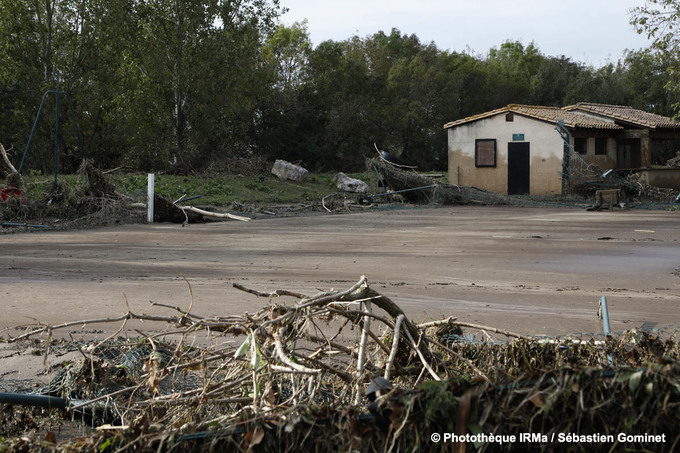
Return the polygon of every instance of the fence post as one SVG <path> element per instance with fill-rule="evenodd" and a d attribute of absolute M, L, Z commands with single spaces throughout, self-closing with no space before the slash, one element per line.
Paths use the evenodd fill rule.
<path fill-rule="evenodd" d="M 148 173 L 148 184 L 147 207 L 147 223 L 153 223 L 154 213 L 154 195 L 155 175 L 152 173 Z"/>

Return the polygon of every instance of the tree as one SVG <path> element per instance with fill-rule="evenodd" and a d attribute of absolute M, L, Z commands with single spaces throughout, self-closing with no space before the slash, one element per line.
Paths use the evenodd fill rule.
<path fill-rule="evenodd" d="M 154 0 L 139 4 L 138 11 L 140 35 L 132 54 L 134 78 L 139 81 L 135 113 L 139 124 L 152 125 L 138 132 L 146 146 L 138 155 L 148 158 L 146 165 L 159 165 L 162 160 L 176 159 L 187 167 L 204 165 L 216 156 L 237 152 L 236 148 L 247 148 L 247 135 L 260 92 L 258 88 L 259 77 L 257 71 L 260 58 L 259 52 L 265 37 L 272 29 L 279 10 L 277 1 L 255 0 L 236 2 L 225 0 L 203 0 L 199 2 L 184 0 Z"/>
<path fill-rule="evenodd" d="M 631 23 L 635 26 L 638 33 L 643 33 L 653 40 L 653 46 L 666 55 L 677 55 L 680 48 L 680 0 L 647 0 L 645 6 L 636 7 L 631 10 Z M 680 67 L 677 62 L 667 69 L 670 79 L 665 88 L 676 95 L 680 94 Z M 676 116 L 680 117 L 680 102 L 675 102 L 673 106 Z"/>
<path fill-rule="evenodd" d="M 656 49 L 644 49 L 637 51 L 627 51 L 624 57 L 621 70 L 624 74 L 623 83 L 627 99 L 625 103 L 636 108 L 666 116 L 673 116 L 673 100 L 672 92 L 666 89 L 670 82 L 670 70 L 678 65 L 678 56 L 674 53 L 662 52 Z"/>
<path fill-rule="evenodd" d="M 376 138 L 374 134 L 375 127 L 370 123 L 372 103 L 379 98 L 380 89 L 377 82 L 370 74 L 368 60 L 364 51 L 362 40 L 356 37 L 340 42 L 327 41 L 318 45 L 310 57 L 308 72 L 310 79 L 309 85 L 305 86 L 305 98 L 315 111 L 321 130 L 314 141 L 319 168 L 349 171 L 363 168 L 365 157 L 372 154 L 372 143 Z"/>
<path fill-rule="evenodd" d="M 279 158 L 291 161 L 301 161 L 309 168 L 321 168 L 323 159 L 318 153 L 319 149 L 316 144 L 319 138 L 318 130 L 322 127 L 313 105 L 311 104 L 307 87 L 310 81 L 309 73 L 309 61 L 312 54 L 312 46 L 305 22 L 295 23 L 289 27 L 280 25 L 266 41 L 262 51 L 262 65 L 260 70 L 265 76 L 267 85 L 270 91 L 261 104 L 257 118 L 257 141 L 261 154 L 271 159 Z"/>
<path fill-rule="evenodd" d="M 492 97 L 494 104 L 501 106 L 513 103 L 526 103 L 530 95 L 531 85 L 531 80 L 537 73 L 543 58 L 536 46 L 532 43 L 526 47 L 519 41 L 506 41 L 498 48 L 492 48 L 486 61 L 488 66 L 487 77 L 488 96 Z"/>
<path fill-rule="evenodd" d="M 43 92 L 55 87 L 56 70 L 61 73 L 62 87 L 71 92 L 91 156 L 106 164 L 120 163 L 123 159 L 139 168 L 148 169 L 162 167 L 174 156 L 187 165 L 200 167 L 213 158 L 249 148 L 254 112 L 259 100 L 267 94 L 261 87 L 260 51 L 264 38 L 274 29 L 274 21 L 280 12 L 277 0 L 108 0 L 104 2 L 96 0 L 0 0 L 0 53 L 3 63 L 0 73 L 0 92 L 4 106 L 11 105 L 12 109 L 0 108 L 3 140 L 9 143 L 25 142 Z M 51 102 L 39 132 L 45 138 L 36 145 L 47 149 L 53 134 Z"/>
<path fill-rule="evenodd" d="M 645 6 L 636 7 L 631 10 L 632 17 L 631 24 L 635 26 L 638 33 L 645 33 L 648 37 L 654 41 L 654 46 L 663 50 L 667 50 L 677 48 L 680 43 L 680 1 L 676 0 L 647 0 Z"/>
<path fill-rule="evenodd" d="M 581 74 L 589 74 L 590 72 L 580 64 L 573 62 L 570 58 L 563 56 L 557 57 L 544 57 L 538 66 L 536 73 L 532 76 L 530 83 L 529 103 L 537 105 L 555 106 L 560 107 L 568 103 L 567 100 L 569 93 L 568 89 L 574 79 L 575 79 Z"/>
<path fill-rule="evenodd" d="M 12 143 L 23 149 L 40 105 L 41 97 L 46 90 L 55 90 L 57 76 L 62 80 L 61 90 L 72 91 L 77 83 L 71 69 L 80 63 L 85 48 L 89 45 L 93 31 L 89 24 L 90 15 L 85 0 L 41 1 L 15 0 L 0 0 L 0 43 L 0 54 L 5 70 L 0 75 L 0 83 L 5 85 L 2 101 L 11 105 L 10 112 L 1 112 L 4 128 Z M 49 101 L 45 107 L 31 153 L 34 165 L 46 168 L 52 154 L 47 149 L 54 147 L 54 103 Z M 59 140 L 62 152 L 72 149 L 74 155 L 82 155 L 81 149 L 75 152 L 77 142 L 73 129 L 62 128 Z M 60 120 L 71 120 L 68 109 L 64 108 L 60 113 Z M 73 148 L 65 147 L 68 142 Z M 60 138 L 67 135 L 66 141 Z"/>

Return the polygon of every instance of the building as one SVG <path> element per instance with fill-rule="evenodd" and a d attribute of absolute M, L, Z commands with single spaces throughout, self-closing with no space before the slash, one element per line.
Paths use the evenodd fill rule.
<path fill-rule="evenodd" d="M 565 152 L 565 137 L 573 149 L 587 162 L 605 170 L 643 171 L 642 177 L 654 186 L 654 179 L 666 183 L 656 185 L 680 188 L 680 172 L 671 170 L 669 174 L 651 168 L 652 156 L 652 140 L 680 140 L 680 123 L 666 117 L 624 106 L 589 103 L 579 103 L 565 108 L 521 105 L 512 105 L 448 123 L 444 126 L 448 135 L 448 165 L 450 182 L 505 194 L 560 195 L 563 189 L 563 168 Z"/>

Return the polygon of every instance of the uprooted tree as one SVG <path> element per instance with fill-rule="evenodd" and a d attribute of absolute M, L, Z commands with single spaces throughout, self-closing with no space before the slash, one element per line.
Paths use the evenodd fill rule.
<path fill-rule="evenodd" d="M 0 177 L 7 178 L 7 187 L 16 189 L 23 190 L 24 186 L 23 179 L 11 162 L 3 145 L 0 142 L 0 156 L 2 159 L 2 163 L 0 163 Z"/>
<path fill-rule="evenodd" d="M 311 296 L 287 290 L 262 292 L 234 284 L 237 289 L 271 301 L 257 313 L 232 316 L 203 316 L 193 313 L 193 291 L 188 309 L 155 303 L 178 314 L 165 316 L 126 312 L 118 318 L 83 320 L 50 326 L 39 325 L 8 341 L 15 342 L 44 335 L 43 346 L 48 355 L 54 331 L 75 326 L 123 322 L 118 332 L 101 341 L 78 346 L 85 360 L 67 364 L 40 393 L 61 399 L 51 401 L 92 424 L 113 424 L 62 449 L 168 451 L 175 449 L 271 451 L 326 449 L 333 451 L 403 451 L 409 449 L 448 452 L 454 443 L 432 443 L 430 433 L 517 435 L 525 433 L 593 435 L 624 434 L 634 436 L 617 444 L 637 449 L 656 445 L 655 451 L 670 450 L 680 439 L 673 429 L 680 421 L 676 408 L 680 403 L 678 361 L 680 349 L 674 338 L 665 339 L 635 331 L 602 340 L 592 338 L 532 339 L 490 327 L 459 323 L 453 318 L 417 324 L 410 320 L 395 302 L 370 288 L 365 277 L 345 291 L 330 290 Z M 118 336 L 132 319 L 173 324 L 174 329 L 127 339 Z M 393 390 L 369 403 L 364 398 L 376 376 L 393 381 Z M 473 341 L 463 336 L 462 327 L 479 331 L 489 341 Z M 9 449 L 34 445 L 27 436 L 5 442 Z M 589 451 L 610 451 L 617 441 L 589 444 Z M 642 435 L 667 435 L 664 444 L 649 444 Z M 526 443 L 504 443 L 503 451 L 526 451 Z M 480 451 L 496 451 L 496 443 L 477 444 Z M 298 299 L 293 305 L 277 303 L 283 296 Z M 539 450 L 548 450 L 556 444 L 543 440 Z M 465 442 L 457 442 L 455 451 L 465 451 Z"/>

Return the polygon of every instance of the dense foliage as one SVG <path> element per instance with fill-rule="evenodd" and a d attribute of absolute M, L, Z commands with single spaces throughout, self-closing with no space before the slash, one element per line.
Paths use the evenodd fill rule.
<path fill-rule="evenodd" d="M 671 70 L 678 67 L 678 54 L 661 47 L 628 52 L 621 61 L 594 68 L 561 56 L 545 56 L 534 43 L 504 42 L 484 55 L 446 51 L 395 30 L 312 46 L 305 23 L 277 27 L 282 9 L 277 0 L 0 0 L 0 140 L 17 162 L 22 156 L 44 92 L 55 89 L 58 76 L 73 100 L 88 156 L 104 167 L 124 165 L 141 170 L 228 168 L 235 159 L 256 161 L 282 159 L 302 162 L 308 169 L 356 171 L 373 152 L 374 143 L 422 169 L 443 169 L 446 161 L 446 136 L 442 128 L 446 122 L 513 103 L 522 103 L 559 106 L 586 101 L 628 105 L 666 115 L 674 114 Z M 55 96 L 47 98 L 25 168 L 50 172 L 54 147 Z M 63 171 L 75 170 L 82 153 L 65 101 L 60 110 L 60 163 Z"/>

